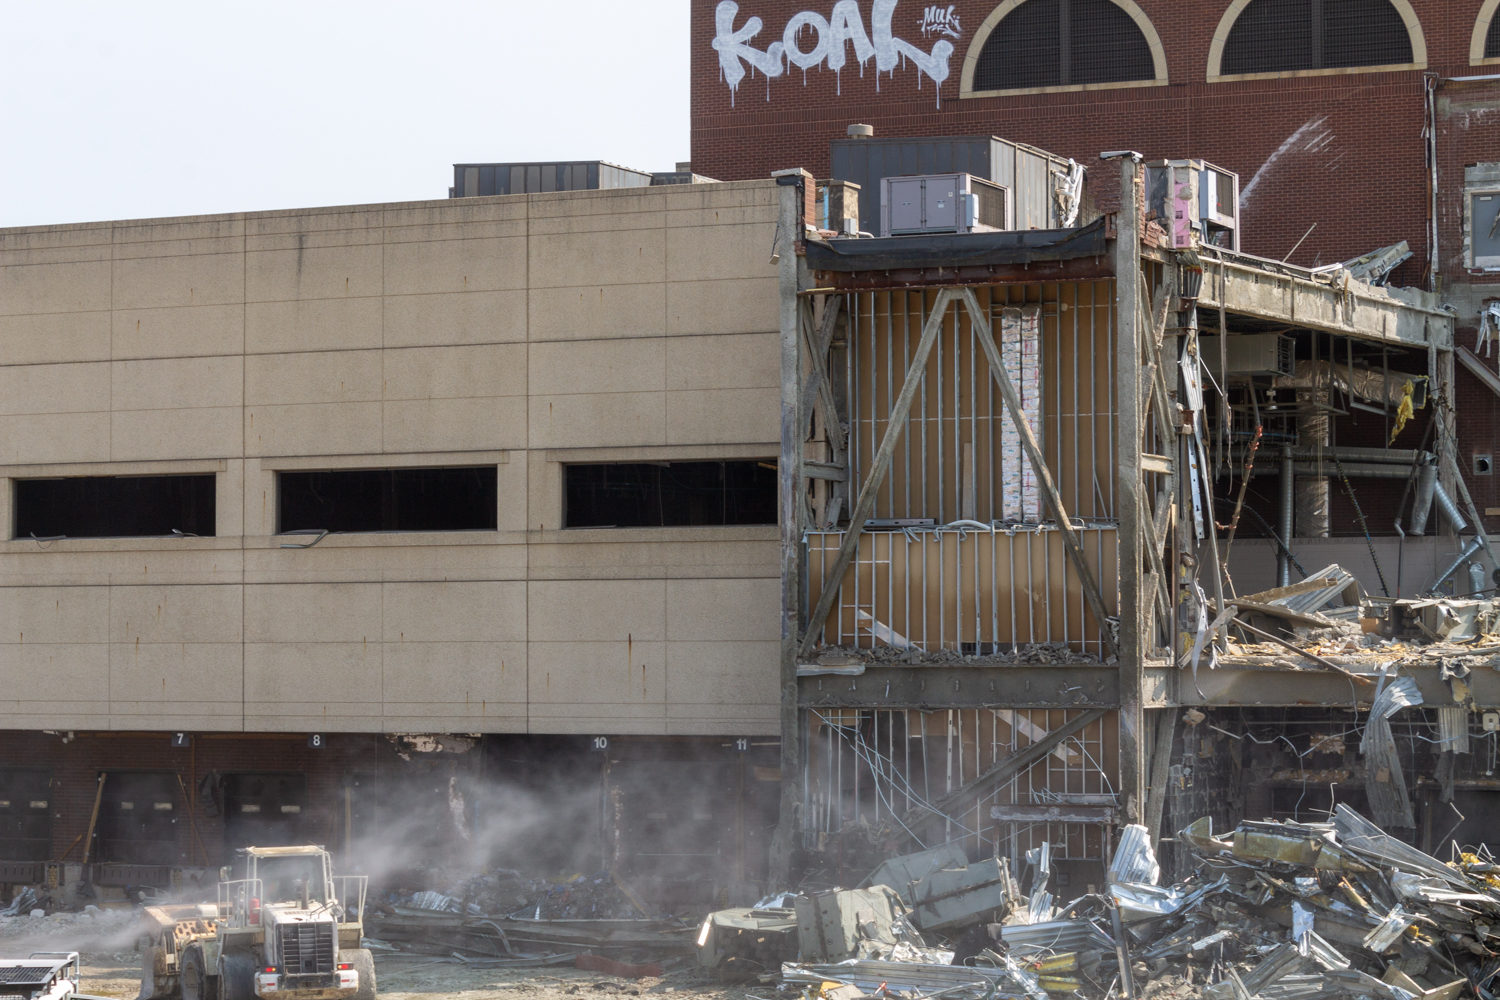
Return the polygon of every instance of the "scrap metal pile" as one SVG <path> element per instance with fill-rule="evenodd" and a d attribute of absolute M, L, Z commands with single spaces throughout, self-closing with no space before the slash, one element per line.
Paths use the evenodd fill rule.
<path fill-rule="evenodd" d="M 1327 823 L 1243 822 L 1228 836 L 1215 836 L 1206 817 L 1186 828 L 1177 839 L 1193 851 L 1197 870 L 1185 881 L 1163 886 L 1144 826 L 1123 827 L 1104 893 L 1085 895 L 1058 910 L 1047 888 L 1047 849 L 1029 852 L 1034 879 L 1030 895 L 1020 895 L 1004 858 L 947 867 L 941 849 L 891 860 L 873 875 L 871 888 L 771 898 L 753 909 L 712 913 L 698 934 L 700 966 L 743 974 L 779 969 L 783 994 L 813 1000 L 858 1000 L 862 997 L 1047 1000 L 1059 996 L 1146 998 L 1195 995 L 1217 1000 L 1453 1000 L 1464 992 L 1489 1000 L 1500 990 L 1500 863 L 1468 853 L 1448 865 L 1391 836 L 1341 804 Z"/>
<path fill-rule="evenodd" d="M 630 887 L 607 872 L 532 879 L 506 868 L 484 873 L 460 873 L 434 882 L 447 890 L 392 892 L 373 907 L 368 932 L 376 949 L 446 957 L 474 967 L 521 967 L 580 963 L 592 957 L 650 962 L 692 951 L 692 923 L 654 912 Z"/>

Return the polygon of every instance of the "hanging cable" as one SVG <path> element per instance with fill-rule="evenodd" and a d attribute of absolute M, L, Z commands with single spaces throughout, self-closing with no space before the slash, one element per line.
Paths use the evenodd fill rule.
<path fill-rule="evenodd" d="M 1365 516 L 1352 488 L 1351 484 L 1341 465 L 1336 450 L 1332 454 L 1336 470 L 1340 478 L 1345 490 L 1354 506 L 1359 524 L 1364 534 L 1370 554 L 1382 588 L 1383 596 L 1389 597 L 1390 593 L 1383 575 L 1368 528 Z"/>

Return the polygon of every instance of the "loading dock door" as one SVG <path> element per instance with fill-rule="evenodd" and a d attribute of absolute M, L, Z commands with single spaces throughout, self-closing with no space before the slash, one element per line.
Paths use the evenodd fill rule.
<path fill-rule="evenodd" d="M 99 861 L 137 865 L 170 865 L 178 863 L 180 853 L 177 840 L 178 785 L 175 772 L 121 772 L 111 771 L 106 778 L 101 798 L 97 832 L 98 841 L 95 856 Z"/>
<path fill-rule="evenodd" d="M 225 847 L 229 851 L 244 847 L 281 846 L 308 843 L 304 822 L 306 803 L 306 775 L 302 772 L 244 772 L 224 774 L 225 830 Z"/>
<path fill-rule="evenodd" d="M 651 761 L 611 762 L 610 791 L 615 807 L 615 860 L 633 876 L 694 880 L 728 879 L 727 866 L 734 852 L 734 831 L 737 816 L 736 779 L 740 765 L 713 762 Z"/>
<path fill-rule="evenodd" d="M 352 780 L 351 841 L 357 854 L 372 855 L 395 836 L 402 845 L 404 859 L 414 865 L 445 861 L 464 849 L 464 836 L 457 824 L 454 810 L 455 800 L 451 795 L 452 767 L 437 767 L 409 773 L 356 773 Z"/>
<path fill-rule="evenodd" d="M 0 861 L 42 861 L 51 858 L 52 817 L 50 798 L 50 772 L 36 769 L 0 768 Z"/>

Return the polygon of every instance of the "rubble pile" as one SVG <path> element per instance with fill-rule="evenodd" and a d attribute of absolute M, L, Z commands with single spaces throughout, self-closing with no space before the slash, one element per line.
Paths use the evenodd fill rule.
<path fill-rule="evenodd" d="M 442 889 L 386 890 L 383 902 L 373 908 L 366 931 L 377 949 L 449 957 L 476 967 L 518 967 L 586 963 L 601 956 L 650 962 L 691 951 L 693 923 L 654 913 L 628 885 L 607 871 L 590 875 L 578 873 L 533 879 L 508 868 L 485 872 L 430 873 L 430 883 Z"/>
<path fill-rule="evenodd" d="M 713 913 L 698 938 L 700 966 L 745 972 L 768 961 L 770 941 L 784 954 L 780 974 L 784 996 L 800 994 L 807 1000 L 859 1000 L 864 996 L 1044 999 L 1061 995 L 1140 999 L 1202 996 L 1214 1000 L 1452 1000 L 1467 991 L 1483 1000 L 1494 1000 L 1500 974 L 1500 864 L 1488 855 L 1465 854 L 1446 864 L 1393 837 L 1341 803 L 1327 823 L 1243 822 L 1229 836 L 1215 836 L 1206 817 L 1183 830 L 1178 839 L 1192 851 L 1197 870 L 1184 881 L 1164 886 L 1144 826 L 1124 826 L 1103 893 L 1085 895 L 1058 909 L 1047 889 L 1051 853 L 1044 847 L 1027 854 L 1033 873 L 1031 894 L 1021 895 L 1003 858 L 969 865 L 944 849 L 892 859 L 877 869 L 867 890 L 832 890 L 796 898 L 794 906 Z"/>
<path fill-rule="evenodd" d="M 427 881 L 431 887 L 418 891 L 386 890 L 384 912 L 397 912 L 396 908 L 482 916 L 509 916 L 525 919 L 637 919 L 650 916 L 646 908 L 606 871 L 592 874 L 577 873 L 533 879 L 516 870 L 499 868 L 489 872 L 435 873 Z"/>

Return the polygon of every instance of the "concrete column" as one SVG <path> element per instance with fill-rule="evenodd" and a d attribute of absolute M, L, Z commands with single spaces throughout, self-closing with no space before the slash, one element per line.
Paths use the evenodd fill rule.
<path fill-rule="evenodd" d="M 803 571 L 799 492 L 803 489 L 800 463 L 808 426 L 800 408 L 802 392 L 799 293 L 801 276 L 796 248 L 803 236 L 807 196 L 815 179 L 801 168 L 773 173 L 780 185 L 776 250 L 779 256 L 781 414 L 778 474 L 781 575 L 780 681 L 781 791 L 780 819 L 770 847 L 770 878 L 776 888 L 790 888 L 792 854 L 800 831 L 801 780 L 802 776 L 796 664 L 801 622 L 801 596 Z"/>

